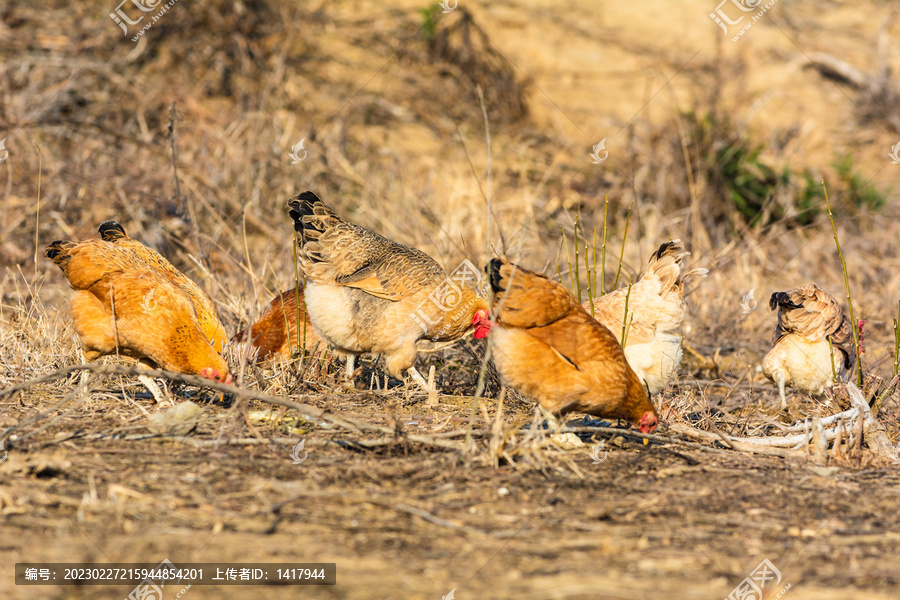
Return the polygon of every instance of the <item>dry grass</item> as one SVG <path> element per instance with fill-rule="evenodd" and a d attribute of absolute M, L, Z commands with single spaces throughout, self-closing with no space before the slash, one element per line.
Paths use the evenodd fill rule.
<path fill-rule="evenodd" d="M 839 297 L 844 281 L 818 182 L 827 181 L 857 316 L 867 320 L 864 370 L 873 392 L 894 366 L 893 328 L 900 291 L 895 171 L 884 154 L 895 141 L 879 124 L 891 120 L 885 105 L 871 122 L 833 84 L 793 63 L 797 47 L 774 27 L 759 23 L 737 44 L 719 42 L 703 1 L 666 19 L 646 21 L 632 9 L 608 6 L 581 16 L 547 2 L 462 8 L 448 15 L 414 2 L 320 5 L 219 1 L 176 5 L 136 44 L 121 36 L 105 3 L 7 7 L 0 18 L 3 51 L 0 129 L 10 153 L 0 175 L 0 390 L 81 361 L 66 309 L 67 291 L 54 265 L 33 259 L 52 240 L 87 238 L 106 218 L 120 221 L 131 236 L 157 248 L 211 294 L 230 333 L 253 321 L 274 294 L 294 286 L 293 236 L 283 202 L 298 191 L 311 188 L 348 219 L 428 252 L 450 270 L 464 258 L 483 265 L 492 251 L 569 282 L 561 234 L 592 242 L 610 198 L 604 289 L 634 279 L 660 241 L 681 237 L 710 276 L 689 292 L 685 336 L 690 345 L 679 381 L 658 401 L 661 420 L 739 436 L 772 434 L 791 419 L 832 414 L 845 405 L 840 395 L 822 403 L 798 401 L 789 417 L 777 412 L 777 396 L 757 367 L 771 336 L 770 293 L 812 281 Z M 899 574 L 874 556 L 896 556 L 896 541 L 841 546 L 841 535 L 880 535 L 898 522 L 874 523 L 893 501 L 883 465 L 850 448 L 833 463 L 848 468 L 839 493 L 821 476 L 809 484 L 777 459 L 717 454 L 679 446 L 643 447 L 631 437 L 597 433 L 584 439 L 609 441 L 610 470 L 590 468 L 589 447 L 562 449 L 538 426 L 532 404 L 509 390 L 504 398 L 491 370 L 484 401 L 471 401 L 485 348 L 471 340 L 420 354 L 420 371 L 436 366 L 443 402 L 427 407 L 421 394 L 382 379 L 370 360 L 353 393 L 336 392 L 340 365 L 325 354 L 257 366 L 233 357 L 240 386 L 255 393 L 292 398 L 397 432 L 418 432 L 457 449 L 438 449 L 394 435 L 329 428 L 281 407 L 274 418 L 260 399 L 240 398 L 229 408 L 210 402 L 195 434 L 178 442 L 108 438 L 142 434 L 150 405 L 130 376 L 97 374 L 87 395 L 77 394 L 77 373 L 0 400 L 0 431 L 20 424 L 18 445 L 0 471 L 0 483 L 19 486 L 15 497 L 0 489 L 0 513 L 10 528 L 43 539 L 76 523 L 119 549 L 136 543 L 132 560 L 150 560 L 198 530 L 250 549 L 255 560 L 317 559 L 311 549 L 280 556 L 269 540 L 290 548 L 292 537 L 322 549 L 320 556 L 355 556 L 360 583 L 327 597 L 431 597 L 461 576 L 443 561 L 463 546 L 514 595 L 588 598 L 600 590 L 642 590 L 654 579 L 675 597 L 685 597 L 682 580 L 699 592 L 724 595 L 769 551 L 787 562 L 810 543 L 811 552 L 792 571 L 807 583 L 798 598 L 861 585 L 872 598 L 896 585 Z M 822 29 L 848 60 L 863 64 L 873 29 L 900 36 L 882 5 L 867 5 L 871 18 L 831 22 L 860 10 L 846 5 L 824 15 L 816 3 L 778 4 L 770 16 L 803 49 L 817 50 Z M 304 436 L 319 460 L 301 486 L 284 458 L 292 441 Z M 486 165 L 483 119 L 476 86 L 483 88 L 492 137 L 491 231 L 486 228 Z M 886 477 L 868 504 L 852 507 L 839 496 L 869 484 L 866 473 Z M 900 442 L 900 405 L 892 394 L 879 415 L 894 443 Z M 86 560 L 107 560 L 74 533 L 59 550 Z M 740 488 L 773 485 L 803 508 L 760 495 L 745 499 Z M 425 507 L 460 527 L 424 525 L 402 503 Z M 7 544 L 1 552 L 37 559 L 61 555 Z M 587 153 L 604 137 L 610 153 L 603 165 L 592 165 Z M 825 566 L 827 556 L 861 560 L 844 572 Z M 703 30 L 701 53 L 678 32 L 686 28 Z M 753 287 L 760 307 L 745 315 L 739 301 Z M 468 583 L 484 597 L 501 597 L 484 578 Z M 303 138 L 307 157 L 293 165 L 287 153 Z M 709 514 L 695 514 L 693 496 L 710 499 Z M 729 484 L 727 491 L 709 488 L 715 468 Z M 392 574 L 391 561 L 403 563 L 408 582 Z M 802 527 L 826 527 L 816 544 Z M 805 507 L 846 521 L 817 521 Z M 598 560 L 611 565 L 607 578 L 595 577 Z M 782 540 L 783 530 L 796 521 L 805 525 Z M 738 534 L 747 538 L 750 551 L 734 548 Z M 585 298 L 596 290 L 578 273 Z M 749 532 L 734 525 L 745 518 L 758 528 Z M 247 559 L 218 548 L 215 558 Z M 197 400 L 196 388 L 172 388 Z M 155 531 L 160 547 L 139 532 Z"/>

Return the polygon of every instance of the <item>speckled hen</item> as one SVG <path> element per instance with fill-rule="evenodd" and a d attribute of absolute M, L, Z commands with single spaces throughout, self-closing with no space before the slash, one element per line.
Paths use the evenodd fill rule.
<path fill-rule="evenodd" d="M 762 363 L 764 375 L 778 384 L 782 409 L 787 407 L 785 386 L 816 396 L 823 394 L 825 388 L 831 387 L 836 374 L 839 379 L 845 379 L 852 370 L 856 362 L 851 324 L 842 307 L 834 298 L 814 284 L 787 291 L 773 293 L 770 299 L 770 308 L 778 311 L 773 337 L 773 347 L 765 356 Z"/>
<path fill-rule="evenodd" d="M 299 260 L 307 280 L 305 295 L 310 321 L 318 334 L 347 357 L 347 376 L 353 374 L 355 357 L 366 352 L 384 355 L 387 373 L 399 378 L 405 370 L 421 387 L 427 387 L 423 378 L 413 367 L 417 356 L 416 342 L 422 338 L 437 341 L 454 341 L 473 331 L 475 338 L 485 338 L 491 328 L 487 302 L 468 287 L 454 282 L 435 260 L 418 250 L 390 240 L 360 226 L 343 221 L 312 192 L 304 192 L 288 200 L 289 213 L 299 234 Z"/>

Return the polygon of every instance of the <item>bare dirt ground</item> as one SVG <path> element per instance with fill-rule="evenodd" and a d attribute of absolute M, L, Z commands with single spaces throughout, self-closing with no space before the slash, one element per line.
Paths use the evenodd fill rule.
<path fill-rule="evenodd" d="M 798 461 L 653 443 L 646 446 L 627 436 L 597 436 L 609 440 L 596 465 L 587 447 L 577 451 L 541 450 L 543 464 L 489 465 L 477 457 L 406 442 L 403 432 L 428 433 L 466 429 L 465 402 L 449 403 L 437 409 L 379 394 L 322 396 L 313 404 L 397 429 L 397 436 L 371 450 L 357 444 L 373 437 L 302 425 L 307 458 L 295 466 L 290 458 L 291 444 L 266 441 L 285 437 L 277 428 L 260 427 L 252 444 L 215 444 L 228 420 L 226 409 L 211 408 L 191 439 L 83 440 L 78 432 L 141 432 L 142 412 L 95 391 L 91 401 L 26 443 L 27 451 L 12 450 L 3 465 L 4 581 L 10 582 L 13 561 L 155 562 L 167 558 L 174 562 L 337 562 L 338 586 L 319 588 L 194 587 L 189 592 L 197 597 L 262 598 L 286 595 L 319 598 L 437 598 L 456 588 L 458 598 L 646 598 L 650 594 L 670 598 L 722 598 L 766 557 L 779 569 L 794 598 L 896 598 L 899 474 L 894 470 L 845 467 L 826 470 Z M 120 587 L 58 588 L 8 586 L 7 598 L 118 598 L 129 590 Z M 23 419 L 45 406 L 39 394 L 17 401 L 11 413 Z M 507 414 L 507 426 L 531 422 L 530 407 L 514 403 Z M 493 419 L 496 402 L 482 402 L 486 415 Z"/>
<path fill-rule="evenodd" d="M 818 465 L 805 447 L 785 458 L 738 452 L 719 442 L 689 442 L 677 425 L 737 435 L 776 435 L 780 426 L 845 408 L 841 395 L 817 401 L 794 394 L 790 412 L 778 411 L 777 391 L 758 371 L 775 323 L 766 305 L 770 293 L 814 281 L 843 300 L 844 281 L 818 181 L 828 184 L 857 314 L 867 320 L 864 371 L 869 383 L 890 379 L 896 352 L 892 326 L 900 296 L 898 173 L 887 154 L 899 136 L 892 72 L 900 67 L 895 9 L 885 3 L 779 2 L 735 43 L 708 17 L 716 2 L 566 3 L 534 1 L 442 11 L 423 2 L 360 2 L 299 6 L 266 1 L 177 3 L 134 44 L 109 17 L 114 3 L 0 5 L 2 66 L 0 195 L 0 392 L 81 361 L 67 311 L 68 291 L 56 267 L 36 258 L 50 240 L 88 238 L 103 219 L 117 218 L 133 236 L 157 248 L 209 291 L 229 332 L 252 322 L 276 291 L 293 285 L 292 235 L 282 203 L 300 189 L 314 189 L 349 219 L 433 254 L 449 270 L 464 257 L 483 265 L 490 250 L 571 282 L 561 236 L 600 228 L 608 197 L 611 233 L 603 280 L 611 290 L 624 237 L 624 276 L 635 276 L 659 241 L 681 237 L 692 251 L 689 265 L 710 267 L 710 277 L 689 290 L 683 371 L 658 402 L 661 437 L 647 444 L 631 430 L 584 431 L 607 423 L 570 418 L 583 445 L 551 441 L 529 401 L 509 391 L 499 411 L 500 388 L 491 377 L 484 399 L 472 401 L 484 348 L 470 341 L 423 353 L 418 367 L 436 366 L 442 396 L 437 407 L 409 388 L 372 389 L 369 369 L 350 392 L 339 387 L 340 365 L 320 357 L 257 367 L 233 360 L 237 388 L 326 410 L 316 416 L 238 394 L 233 405 L 187 390 L 205 409 L 195 430 L 179 435 L 151 435 L 147 417 L 161 411 L 130 375 L 96 374 L 83 395 L 75 372 L 0 397 L 0 598 L 125 598 L 129 586 L 15 586 L 15 562 L 335 562 L 339 584 L 329 587 L 193 586 L 183 598 L 356 598 L 463 599 L 724 598 L 766 558 L 782 575 L 765 597 L 836 599 L 900 598 L 900 466 L 847 442 Z M 871 79 L 861 84 L 808 67 L 815 52 L 835 55 Z M 482 88 L 492 133 L 492 225 L 484 220 L 487 169 L 484 119 L 475 86 Z M 893 445 L 900 443 L 900 402 L 893 392 L 878 415 Z M 588 153 L 604 138 L 609 160 L 592 165 Z M 288 154 L 302 138 L 309 157 L 293 165 Z M 752 287 L 759 307 L 746 313 L 739 302 Z M 296 465 L 290 453 L 302 439 L 306 458 Z"/>

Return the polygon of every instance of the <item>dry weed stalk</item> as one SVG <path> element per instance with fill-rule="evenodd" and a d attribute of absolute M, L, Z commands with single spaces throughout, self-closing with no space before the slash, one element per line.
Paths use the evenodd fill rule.
<path fill-rule="evenodd" d="M 892 375 L 895 378 L 898 374 L 898 368 L 900 368 L 900 301 L 898 301 L 898 316 L 893 321 L 893 330 L 895 343 L 894 346 L 894 351 Z"/>

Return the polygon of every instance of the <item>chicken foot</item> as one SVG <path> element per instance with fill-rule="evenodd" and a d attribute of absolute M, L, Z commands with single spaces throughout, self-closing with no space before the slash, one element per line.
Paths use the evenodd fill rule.
<path fill-rule="evenodd" d="M 162 405 L 167 398 L 174 408 L 176 405 L 174 401 L 162 392 L 160 388 L 152 378 L 146 375 L 138 375 L 137 378 L 148 390 L 154 398 L 156 403 Z M 138 368 L 155 369 L 155 365 L 147 363 L 140 359 L 136 365 Z"/>
<path fill-rule="evenodd" d="M 436 390 L 434 383 L 433 377 L 431 377 L 431 386 L 425 379 L 417 370 L 415 367 L 410 367 L 407 372 L 412 380 L 414 382 L 421 387 L 424 391 L 429 392 Z"/>
<path fill-rule="evenodd" d="M 137 378 L 149 391 L 154 398 L 157 404 L 162 404 L 167 398 L 162 392 L 160 388 L 152 378 L 146 375 L 138 375 Z M 174 408 L 175 402 L 170 398 L 168 399 Z"/>
<path fill-rule="evenodd" d="M 775 374 L 775 379 L 778 386 L 781 400 L 781 409 L 783 410 L 787 408 L 786 391 L 785 389 L 786 381 L 784 374 L 781 370 L 777 370 Z"/>

